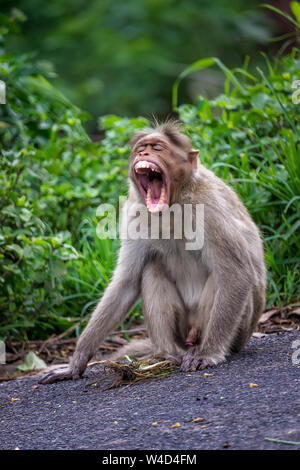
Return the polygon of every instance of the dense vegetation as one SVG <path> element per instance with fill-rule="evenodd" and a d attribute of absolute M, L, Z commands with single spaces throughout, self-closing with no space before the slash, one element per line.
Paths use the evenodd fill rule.
<path fill-rule="evenodd" d="M 104 136 L 100 143 L 91 142 L 83 127 L 87 115 L 69 102 L 52 84 L 46 68 L 36 64 L 30 55 L 8 54 L 5 48 L 5 38 L 16 31 L 17 25 L 7 17 L 1 16 L 0 39 L 0 77 L 6 84 L 7 91 L 6 104 L 0 106 L 0 337 L 7 339 L 23 339 L 44 338 L 53 333 L 58 333 L 77 323 L 84 323 L 91 309 L 107 284 L 115 262 L 118 240 L 101 240 L 96 235 L 96 207 L 103 202 L 117 204 L 118 196 L 126 193 L 127 163 L 129 151 L 128 138 L 135 129 L 144 127 L 147 123 L 144 118 L 129 119 L 110 115 L 100 118 L 98 124 Z M 293 82 L 300 79 L 300 51 L 294 48 L 285 56 L 271 61 L 266 58 L 265 66 L 254 74 L 248 72 L 248 62 L 240 69 L 229 70 L 217 59 L 206 59 L 193 64 L 177 81 L 173 90 L 173 103 L 203 162 L 237 190 L 263 232 L 268 269 L 268 305 L 282 305 L 299 300 L 300 284 L 299 270 L 300 258 L 299 228 L 300 224 L 300 105 L 292 102 Z M 178 82 L 192 71 L 199 70 L 217 63 L 224 73 L 224 92 L 212 100 L 200 95 L 195 104 L 187 104 L 177 107 Z M 141 315 L 138 304 L 128 322 Z"/>
<path fill-rule="evenodd" d="M 45 3 L 40 0 L 1 0 L 1 11 L 8 14 L 14 6 L 13 15 L 21 20 L 27 18 L 22 27 L 24 34 L 11 37 L 9 43 L 9 51 L 37 51 L 37 58 L 54 76 L 57 71 L 55 82 L 68 98 L 96 116 L 108 113 L 116 113 L 123 116 L 149 115 L 153 114 L 171 112 L 170 91 L 173 83 L 181 70 L 200 57 L 216 54 L 230 66 L 238 65 L 245 55 L 253 53 L 257 46 L 265 45 L 270 36 L 272 23 L 263 9 L 256 8 L 260 0 L 162 0 L 90 0 L 87 5 L 86 0 L 53 0 Z M 222 85 L 222 77 L 217 70 L 210 70 L 206 76 L 200 75 L 201 87 L 210 90 Z M 186 81 L 182 87 L 188 100 L 193 94 L 194 84 Z"/>

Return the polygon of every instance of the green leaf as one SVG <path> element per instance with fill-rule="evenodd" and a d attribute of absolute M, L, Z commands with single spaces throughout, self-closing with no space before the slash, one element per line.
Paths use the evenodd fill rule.
<path fill-rule="evenodd" d="M 21 259 L 23 255 L 23 250 L 19 245 L 15 244 L 9 244 L 11 245 L 6 245 L 6 248 L 7 250 L 16 252 L 19 256 Z"/>
<path fill-rule="evenodd" d="M 279 443 L 283 444 L 292 445 L 300 446 L 300 442 L 294 441 L 284 440 L 273 438 L 265 438 L 265 440 L 272 442 Z"/>
<path fill-rule="evenodd" d="M 259 109 L 263 109 L 265 105 L 269 98 L 269 97 L 266 93 L 262 93 L 262 92 L 254 95 L 251 100 L 251 103 L 253 107 Z"/>
<path fill-rule="evenodd" d="M 223 108 L 231 110 L 236 108 L 241 104 L 241 100 L 238 99 L 233 97 L 230 97 L 224 94 L 222 94 L 217 97 L 211 102 L 213 106 L 217 106 Z"/>
<path fill-rule="evenodd" d="M 232 71 L 231 71 L 225 66 L 221 60 L 215 57 L 211 57 L 209 58 L 205 58 L 197 61 L 192 64 L 184 70 L 181 73 L 175 82 L 173 86 L 172 95 L 172 100 L 173 108 L 177 108 L 178 98 L 178 90 L 180 82 L 187 76 L 196 71 L 200 70 L 216 65 L 223 71 L 226 76 L 228 80 L 232 81 L 236 87 L 240 90 L 241 93 L 246 93 L 245 89 L 234 75 Z"/>
<path fill-rule="evenodd" d="M 281 10 L 271 5 L 267 4 L 262 4 L 261 7 L 264 7 L 269 9 L 277 13 L 287 19 L 291 22 L 296 26 L 298 27 L 299 26 L 297 22 L 289 15 Z M 293 3 L 297 3 L 299 2 L 295 2 Z"/>
<path fill-rule="evenodd" d="M 67 270 L 66 265 L 63 261 L 59 260 L 54 260 L 53 264 L 54 276 L 57 277 L 62 277 L 66 275 L 67 274 Z"/>
<path fill-rule="evenodd" d="M 290 4 L 290 8 L 294 15 L 297 21 L 299 27 L 300 25 L 300 3 L 297 1 L 292 1 Z"/>

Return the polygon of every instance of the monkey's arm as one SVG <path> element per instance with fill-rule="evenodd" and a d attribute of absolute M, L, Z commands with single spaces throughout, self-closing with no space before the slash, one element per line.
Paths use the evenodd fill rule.
<path fill-rule="evenodd" d="M 41 378 L 40 383 L 44 384 L 67 379 L 78 379 L 82 375 L 86 368 L 88 362 L 93 356 L 101 343 L 120 323 L 135 303 L 140 293 L 140 280 L 145 258 L 145 252 L 141 249 L 137 249 L 136 243 L 134 247 L 129 240 L 120 248 L 118 263 L 111 282 L 92 315 L 91 319 L 81 335 L 78 341 L 74 355 L 68 367 L 60 368 L 53 371 Z"/>

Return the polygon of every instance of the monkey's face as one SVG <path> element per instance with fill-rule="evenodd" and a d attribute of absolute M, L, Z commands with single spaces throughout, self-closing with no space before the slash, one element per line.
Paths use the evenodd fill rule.
<path fill-rule="evenodd" d="M 176 200 L 176 195 L 183 182 L 192 174 L 192 166 L 188 158 L 185 153 L 170 143 L 166 137 L 159 133 L 150 133 L 137 141 L 132 150 L 129 171 L 129 175 L 137 187 L 144 199 L 147 208 L 149 212 L 160 212 Z"/>

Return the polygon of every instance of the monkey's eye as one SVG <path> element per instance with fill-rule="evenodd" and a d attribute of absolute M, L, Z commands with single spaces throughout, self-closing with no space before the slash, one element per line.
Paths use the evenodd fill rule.
<path fill-rule="evenodd" d="M 147 145 L 140 145 L 137 149 L 137 151 L 138 153 L 145 150 L 146 146 Z"/>
<path fill-rule="evenodd" d="M 154 144 L 153 146 L 152 144 L 152 149 L 156 151 L 162 151 L 163 149 L 163 147 L 162 146 L 158 144 Z"/>

